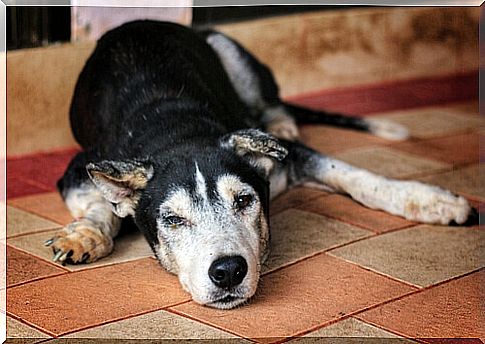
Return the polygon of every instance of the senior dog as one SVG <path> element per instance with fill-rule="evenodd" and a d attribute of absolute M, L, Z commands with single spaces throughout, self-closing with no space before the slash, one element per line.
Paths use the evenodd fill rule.
<path fill-rule="evenodd" d="M 70 116 L 73 134 L 84 150 L 71 161 L 58 187 L 75 220 L 46 242 L 54 251 L 54 260 L 63 263 L 89 263 L 111 254 L 114 240 L 125 218 L 131 218 L 144 235 L 162 266 L 179 277 L 181 285 L 200 304 L 226 309 L 234 307 L 248 300 L 256 292 L 261 266 L 269 252 L 269 200 L 295 185 L 312 185 L 347 194 L 364 205 L 416 221 L 441 224 L 464 224 L 473 211 L 465 199 L 440 188 L 418 182 L 392 180 L 323 155 L 299 143 L 297 123 L 322 123 L 364 131 L 389 139 L 398 140 L 407 138 L 407 130 L 396 123 L 351 117 L 310 110 L 286 103 L 279 98 L 277 86 L 269 69 L 232 39 L 215 31 L 197 31 L 176 24 L 151 21 L 136 21 L 121 26 L 107 33 L 101 38 L 79 77 L 72 101 Z"/>

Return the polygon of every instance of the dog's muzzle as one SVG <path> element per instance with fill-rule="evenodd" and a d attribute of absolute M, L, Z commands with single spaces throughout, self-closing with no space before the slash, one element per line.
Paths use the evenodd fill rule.
<path fill-rule="evenodd" d="M 218 288 L 219 292 L 215 293 L 213 301 L 208 304 L 213 307 L 225 309 L 233 308 L 235 306 L 246 300 L 246 297 L 242 296 L 238 288 L 242 283 L 248 272 L 248 265 L 246 260 L 242 256 L 236 255 L 238 256 L 224 256 L 217 259 L 212 263 L 208 271 L 209 278 L 214 285 Z"/>

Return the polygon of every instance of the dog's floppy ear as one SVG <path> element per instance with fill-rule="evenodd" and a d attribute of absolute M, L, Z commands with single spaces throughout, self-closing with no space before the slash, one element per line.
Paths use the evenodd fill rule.
<path fill-rule="evenodd" d="M 89 163 L 86 167 L 87 172 L 91 180 L 102 193 L 105 199 L 111 203 L 113 207 L 113 212 L 120 217 L 125 217 L 129 215 L 133 215 L 138 201 L 140 197 L 140 193 L 146 186 L 148 182 L 153 176 L 153 168 L 148 162 L 132 161 L 112 161 L 107 160 L 97 163 Z"/>
<path fill-rule="evenodd" d="M 278 139 L 271 135 L 256 129 L 244 129 L 228 134 L 221 138 L 221 146 L 227 148 L 233 149 L 237 154 L 246 158 L 254 166 L 261 170 L 267 176 L 270 174 L 275 165 L 275 161 L 281 161 L 287 156 L 288 151 L 281 143 Z"/>

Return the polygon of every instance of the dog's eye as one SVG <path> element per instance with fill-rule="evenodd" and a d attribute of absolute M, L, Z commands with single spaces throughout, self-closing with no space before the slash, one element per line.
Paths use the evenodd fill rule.
<path fill-rule="evenodd" d="M 172 226 L 179 226 L 184 225 L 187 223 L 186 219 L 183 218 L 179 216 L 174 215 L 171 215 L 164 217 L 164 221 L 167 225 Z"/>
<path fill-rule="evenodd" d="M 235 198 L 235 206 L 238 210 L 242 210 L 246 208 L 252 203 L 253 197 L 250 195 L 240 195 Z"/>

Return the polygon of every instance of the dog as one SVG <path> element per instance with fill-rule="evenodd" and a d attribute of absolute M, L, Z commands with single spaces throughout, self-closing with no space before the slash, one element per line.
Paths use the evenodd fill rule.
<path fill-rule="evenodd" d="M 152 21 L 135 21 L 111 30 L 101 38 L 79 76 L 71 103 L 70 118 L 73 133 L 83 150 L 73 158 L 57 187 L 75 220 L 44 243 L 54 251 L 53 260 L 63 264 L 90 263 L 109 255 L 123 221 L 131 218 L 144 235 L 161 265 L 170 272 L 177 275 L 182 286 L 199 304 L 228 310 L 249 300 L 257 288 L 261 266 L 269 254 L 269 200 L 295 185 L 310 185 L 349 195 L 361 204 L 415 221 L 434 224 L 463 224 L 475 213 L 465 199 L 441 188 L 414 181 L 399 181 L 386 178 L 318 153 L 299 141 L 297 123 L 321 123 L 358 130 L 393 140 L 404 140 L 408 135 L 407 129 L 395 123 L 370 119 L 362 119 L 303 108 L 282 101 L 270 70 L 236 42 L 222 33 L 209 30 L 197 31 L 177 24 Z"/>

